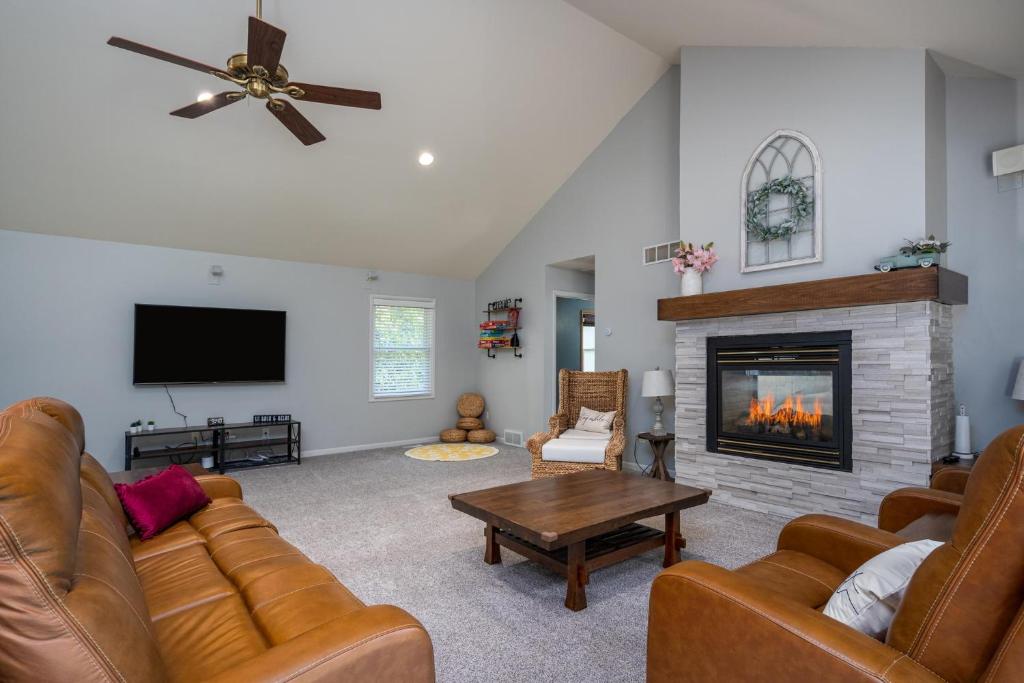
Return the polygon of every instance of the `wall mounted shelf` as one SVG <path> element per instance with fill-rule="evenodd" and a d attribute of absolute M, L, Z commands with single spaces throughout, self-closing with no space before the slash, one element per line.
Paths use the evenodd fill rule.
<path fill-rule="evenodd" d="M 930 300 L 953 305 L 966 304 L 968 300 L 968 277 L 935 265 L 928 268 L 913 268 L 885 273 L 877 273 L 703 294 L 695 296 L 666 298 L 658 300 L 658 320 L 675 321 L 761 314 Z"/>
<path fill-rule="evenodd" d="M 490 303 L 483 312 L 486 316 L 486 320 L 480 323 L 478 348 L 486 350 L 488 358 L 497 358 L 497 351 L 503 351 L 512 350 L 514 357 L 523 358 L 521 350 L 518 333 L 520 329 L 520 319 L 522 298 L 511 298 Z M 494 317 L 502 313 L 506 314 L 504 318 Z"/>

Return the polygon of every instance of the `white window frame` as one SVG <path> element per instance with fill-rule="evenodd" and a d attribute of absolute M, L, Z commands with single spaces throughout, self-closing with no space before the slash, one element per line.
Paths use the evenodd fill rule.
<path fill-rule="evenodd" d="M 435 398 L 436 388 L 436 363 L 437 329 L 438 324 L 436 299 L 385 295 L 371 295 L 369 299 L 369 399 L 370 403 L 430 399 Z M 381 301 L 387 301 L 399 305 L 404 302 L 414 305 L 420 304 L 424 308 L 431 308 L 434 312 L 430 352 L 431 374 L 431 392 L 427 394 L 415 394 L 378 397 L 374 392 L 375 351 L 374 344 L 374 331 L 375 321 L 374 310 L 376 303 Z"/>

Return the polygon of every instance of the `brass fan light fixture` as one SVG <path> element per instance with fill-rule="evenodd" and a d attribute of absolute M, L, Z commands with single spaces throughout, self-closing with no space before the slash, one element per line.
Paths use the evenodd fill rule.
<path fill-rule="evenodd" d="M 287 100 L 274 95 L 285 95 L 296 100 L 379 110 L 381 106 L 381 98 L 378 92 L 356 90 L 293 82 L 289 80 L 288 70 L 279 62 L 286 36 L 284 31 L 262 20 L 262 0 L 257 0 L 255 17 L 249 16 L 247 52 L 235 54 L 227 61 L 227 69 L 221 69 L 198 62 L 115 36 L 106 41 L 110 45 L 213 75 L 241 87 L 243 91 L 225 91 L 171 112 L 171 115 L 193 119 L 248 97 L 266 100 L 266 108 L 306 146 L 325 140 L 324 136 Z"/>

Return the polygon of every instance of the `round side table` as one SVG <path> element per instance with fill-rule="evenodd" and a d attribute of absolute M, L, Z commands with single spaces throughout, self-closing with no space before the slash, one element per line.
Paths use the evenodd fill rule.
<path fill-rule="evenodd" d="M 665 481 L 674 482 L 674 478 L 670 476 L 665 463 L 665 453 L 669 444 L 675 439 L 674 433 L 656 434 L 645 432 L 637 435 L 638 438 L 648 441 L 652 449 L 654 456 L 654 461 L 650 476 Z"/>

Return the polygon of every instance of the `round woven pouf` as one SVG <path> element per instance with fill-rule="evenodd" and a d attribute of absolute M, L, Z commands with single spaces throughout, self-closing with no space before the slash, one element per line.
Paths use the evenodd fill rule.
<path fill-rule="evenodd" d="M 441 431 L 439 436 L 441 441 L 447 443 L 457 443 L 466 441 L 467 437 L 467 431 L 463 429 L 446 429 Z"/>
<path fill-rule="evenodd" d="M 479 419 L 474 417 L 462 417 L 457 422 L 455 427 L 469 431 L 482 429 L 484 426 L 483 422 Z"/>
<path fill-rule="evenodd" d="M 461 417 L 468 417 L 477 418 L 484 412 L 484 400 L 482 396 L 474 393 L 465 393 L 460 396 L 457 402 L 457 408 L 458 412 Z"/>
<path fill-rule="evenodd" d="M 488 429 L 476 429 L 468 432 L 467 438 L 469 442 L 480 444 L 495 442 L 496 437 L 495 433 Z"/>

